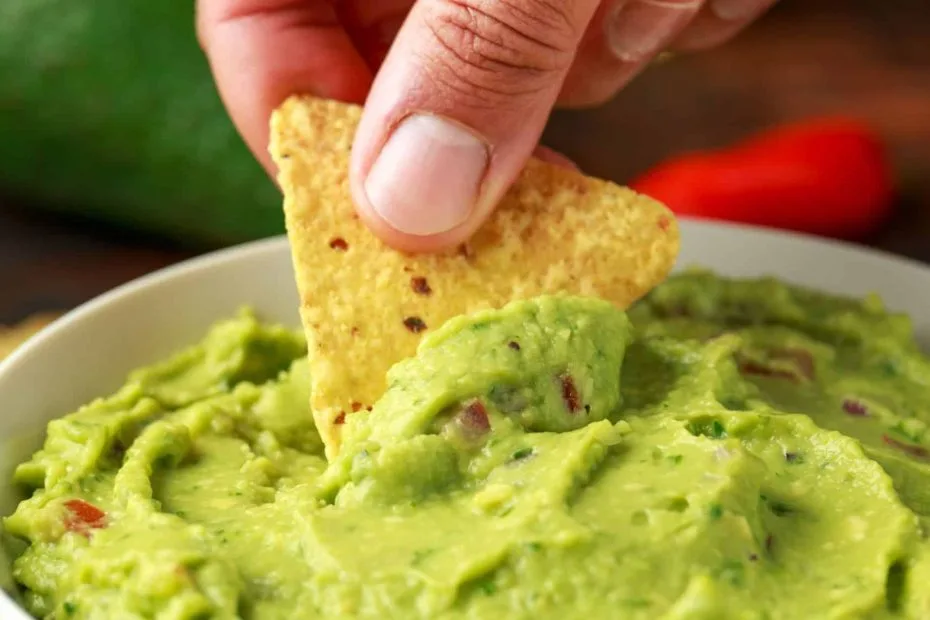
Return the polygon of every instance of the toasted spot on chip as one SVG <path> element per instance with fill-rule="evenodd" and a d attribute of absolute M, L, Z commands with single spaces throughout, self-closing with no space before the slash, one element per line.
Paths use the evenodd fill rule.
<path fill-rule="evenodd" d="M 411 316 L 405 318 L 403 322 L 405 327 L 410 331 L 414 333 L 419 333 L 427 329 L 425 322 L 419 317 L 415 316 Z"/>
<path fill-rule="evenodd" d="M 411 280 L 411 286 L 413 291 L 419 294 L 424 295 L 428 295 L 432 293 L 432 289 L 429 285 L 427 278 L 423 277 L 412 277 Z"/>
<path fill-rule="evenodd" d="M 279 170 L 287 225 L 310 355 L 313 415 L 330 457 L 337 453 L 342 424 L 353 402 L 374 403 L 384 393 L 387 370 L 395 363 L 414 354 L 422 337 L 455 316 L 489 308 L 500 308 L 512 300 L 562 292 L 599 297 L 625 309 L 666 277 L 675 262 L 679 245 L 678 227 L 671 212 L 658 202 L 629 189 L 532 159 L 492 216 L 467 243 L 444 254 L 412 255 L 392 250 L 366 229 L 356 216 L 348 184 L 349 151 L 362 110 L 357 106 L 307 97 L 291 97 L 273 114 L 270 152 Z M 341 239 L 351 251 L 332 251 L 330 240 Z M 411 274 L 429 284 L 429 295 L 419 283 L 411 284 Z"/>

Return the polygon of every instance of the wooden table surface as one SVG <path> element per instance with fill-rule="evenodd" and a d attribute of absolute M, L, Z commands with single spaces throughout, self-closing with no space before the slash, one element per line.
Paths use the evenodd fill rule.
<path fill-rule="evenodd" d="M 874 122 L 888 138 L 901 180 L 901 198 L 892 220 L 865 240 L 866 244 L 930 263 L 930 49 L 924 29 L 930 21 L 930 6 L 923 0 L 897 0 L 893 3 L 864 0 L 786 0 L 731 44 L 710 52 L 676 59 L 645 73 L 611 103 L 595 110 L 556 113 L 544 141 L 575 159 L 587 172 L 622 182 L 670 154 L 683 149 L 719 146 L 769 124 L 817 114 L 839 112 L 858 114 Z M 0 323 L 12 322 L 36 311 L 67 309 L 130 279 L 206 250 L 181 247 L 175 242 L 129 235 L 92 223 L 60 220 L 22 208 L 27 202 L 8 197 L 0 199 Z"/>

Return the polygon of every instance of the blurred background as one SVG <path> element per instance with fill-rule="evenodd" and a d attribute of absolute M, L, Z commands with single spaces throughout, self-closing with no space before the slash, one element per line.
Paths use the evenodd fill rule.
<path fill-rule="evenodd" d="M 4 0 L 0 13 L 0 254 L 0 324 L 16 322 L 37 312 L 66 310 L 134 277 L 214 248 L 284 232 L 279 195 L 240 142 L 219 103 L 204 59 L 194 39 L 191 2 L 140 0 Z M 608 105 L 595 110 L 555 113 L 543 141 L 574 159 L 588 173 L 626 184 L 671 157 L 694 150 L 723 148 L 755 132 L 812 117 L 842 113 L 868 121 L 887 146 L 896 186 L 891 214 L 856 238 L 858 242 L 930 263 L 930 42 L 926 33 L 930 6 L 925 0 L 785 0 L 735 41 L 713 52 L 678 57 L 648 70 Z"/>

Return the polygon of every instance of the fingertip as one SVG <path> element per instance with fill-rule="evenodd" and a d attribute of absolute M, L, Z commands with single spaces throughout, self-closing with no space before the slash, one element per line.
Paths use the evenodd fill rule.
<path fill-rule="evenodd" d="M 411 234 L 400 231 L 387 221 L 373 208 L 363 185 L 353 181 L 350 184 L 352 196 L 356 211 L 360 219 L 372 233 L 387 245 L 399 251 L 413 254 L 428 253 L 435 253 L 450 250 L 464 243 L 474 233 L 470 226 L 459 226 L 443 233 L 428 235 L 419 235 Z M 475 227 L 481 226 L 479 222 Z"/>
<path fill-rule="evenodd" d="M 200 0 L 197 6 L 197 34 L 208 60 L 221 98 L 236 128 L 255 157 L 274 179 L 276 169 L 267 150 L 272 111 L 292 94 L 306 94 L 361 103 L 371 83 L 372 75 L 367 65 L 354 48 L 330 6 L 324 3 L 308 2 L 295 3 L 291 0 Z"/>
<path fill-rule="evenodd" d="M 473 213 L 458 224 L 440 233 L 419 235 L 402 231 L 380 214 L 378 209 L 373 207 L 371 192 L 369 188 L 371 176 L 363 181 L 359 175 L 351 175 L 350 182 L 352 197 L 359 217 L 373 233 L 388 245 L 398 250 L 413 253 L 423 253 L 436 252 L 453 249 L 466 242 L 492 214 L 496 205 Z M 545 162 L 579 173 L 581 169 L 568 157 L 550 148 L 540 145 L 533 152 L 533 157 Z M 405 198 L 411 195 L 406 193 Z"/>
<path fill-rule="evenodd" d="M 416 4 L 376 77 L 353 143 L 351 185 L 359 216 L 385 243 L 404 251 L 427 252 L 449 249 L 467 240 L 484 222 L 532 154 L 563 82 L 580 35 L 598 2 L 587 0 L 569 18 L 578 23 L 566 24 L 562 15 L 550 15 L 554 26 L 539 17 L 528 19 L 532 12 L 513 12 L 504 3 L 486 6 L 489 14 L 475 21 L 471 8 L 478 0 L 440 1 Z M 570 165 L 563 158 L 553 157 L 559 165 Z M 539 8 L 537 3 L 523 0 L 519 3 Z M 507 45 L 489 43 L 503 37 Z"/>

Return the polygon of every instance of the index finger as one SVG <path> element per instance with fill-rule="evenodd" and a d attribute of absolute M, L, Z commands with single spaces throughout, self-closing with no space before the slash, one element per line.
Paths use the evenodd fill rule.
<path fill-rule="evenodd" d="M 289 95 L 300 93 L 357 103 L 363 101 L 371 85 L 372 73 L 341 25 L 331 4 L 320 0 L 197 0 L 197 34 L 210 64 L 220 95 L 236 127 L 255 156 L 273 176 L 275 168 L 267 151 L 270 114 Z"/>

